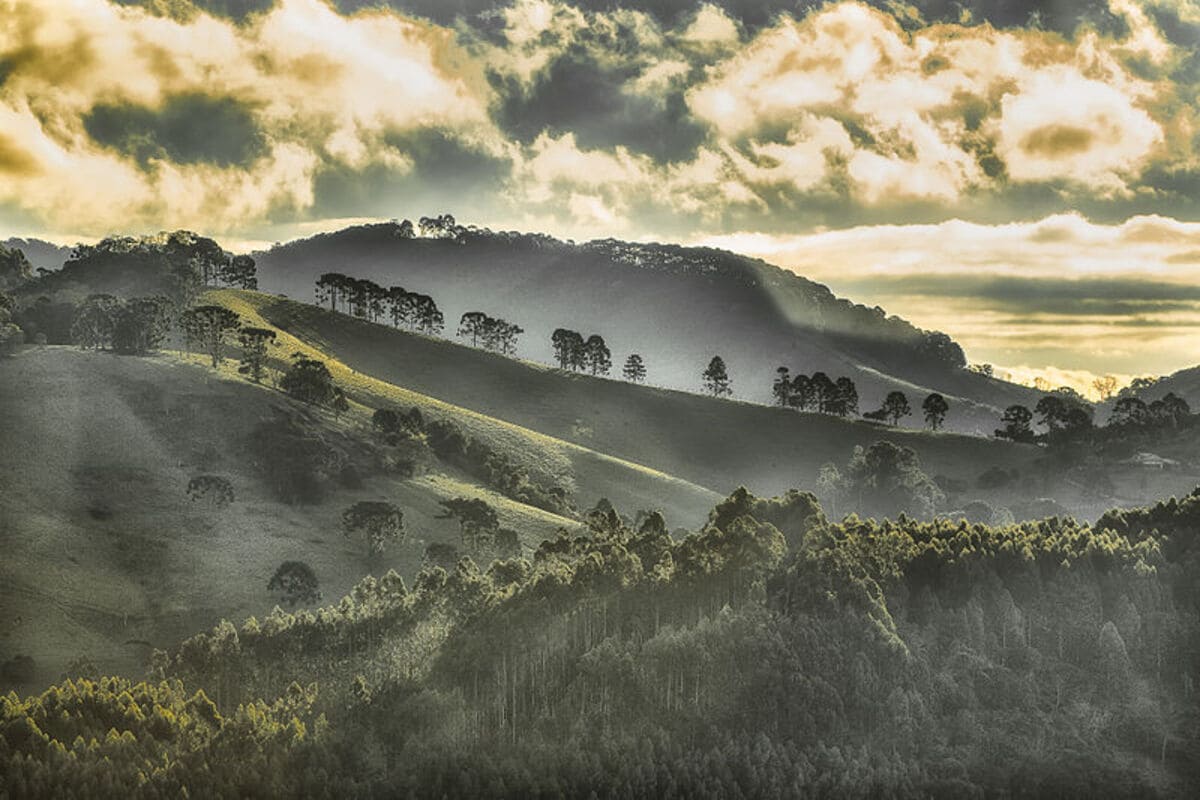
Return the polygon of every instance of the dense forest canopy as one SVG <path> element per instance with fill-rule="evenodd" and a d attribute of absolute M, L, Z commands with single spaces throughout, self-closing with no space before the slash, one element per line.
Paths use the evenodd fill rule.
<path fill-rule="evenodd" d="M 0 729 L 6 788 L 20 796 L 50 796 L 80 780 L 151 797 L 183 784 L 236 794 L 263 790 L 308 794 L 659 797 L 948 795 L 1098 796 L 1181 795 L 1196 791 L 1200 721 L 1193 682 L 1200 659 L 1200 492 L 1148 508 L 1111 512 L 1092 527 L 1061 518 L 1000 527 L 949 521 L 827 519 L 813 496 L 798 492 L 765 500 L 740 489 L 715 508 L 703 529 L 673 540 L 658 512 L 627 518 L 603 503 L 588 515 L 586 532 L 545 541 L 530 557 L 423 569 L 409 586 L 395 573 L 367 579 L 336 605 L 222 625 L 154 658 L 150 684 L 74 678 L 35 698 L 5 700 Z M 234 764 L 219 755 L 240 741 L 255 743 Z"/>

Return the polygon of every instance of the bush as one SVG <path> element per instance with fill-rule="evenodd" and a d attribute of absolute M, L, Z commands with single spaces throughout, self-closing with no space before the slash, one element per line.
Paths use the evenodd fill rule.
<path fill-rule="evenodd" d="M 324 362 L 299 356 L 280 380 L 280 388 L 295 399 L 314 405 L 330 405 L 335 397 L 335 387 L 330 373 Z"/>

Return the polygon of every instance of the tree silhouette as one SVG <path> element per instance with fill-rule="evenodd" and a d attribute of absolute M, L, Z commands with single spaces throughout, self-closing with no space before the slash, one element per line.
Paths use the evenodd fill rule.
<path fill-rule="evenodd" d="M 597 334 L 592 334 L 584 344 L 584 357 L 585 363 L 592 375 L 607 375 L 611 368 L 611 352 L 602 337 Z"/>
<path fill-rule="evenodd" d="M 1040 398 L 1033 411 L 1040 416 L 1039 424 L 1043 425 L 1049 432 L 1054 432 L 1065 426 L 1069 407 L 1059 395 L 1046 395 Z"/>
<path fill-rule="evenodd" d="M 321 599 L 317 577 L 309 565 L 299 561 L 285 561 L 278 567 L 268 583 L 267 590 L 279 595 L 280 599 L 290 607 L 300 604 L 314 603 Z"/>
<path fill-rule="evenodd" d="M 256 265 L 254 259 L 247 255 L 234 255 L 218 267 L 217 278 L 227 286 L 233 286 L 248 290 L 254 290 L 258 288 L 256 273 Z"/>
<path fill-rule="evenodd" d="M 949 409 L 949 405 L 943 396 L 938 393 L 932 393 L 927 396 L 923 402 L 922 407 L 926 424 L 931 430 L 937 431 L 942 425 Z"/>
<path fill-rule="evenodd" d="M 897 391 L 892 391 L 886 396 L 881 409 L 884 413 L 886 418 L 891 418 L 891 425 L 897 425 L 901 417 L 907 416 L 911 414 L 911 410 L 906 396 L 903 392 Z"/>
<path fill-rule="evenodd" d="M 458 497 L 440 502 L 444 510 L 437 518 L 458 520 L 463 544 L 470 550 L 476 552 L 483 546 L 491 542 L 499 528 L 498 516 L 492 507 L 481 499 Z"/>
<path fill-rule="evenodd" d="M 88 296 L 78 308 L 71 329 L 72 340 L 82 347 L 92 349 L 105 349 L 112 346 L 113 337 L 117 321 L 121 308 L 121 301 L 112 295 L 106 294 L 93 294 Z"/>
<path fill-rule="evenodd" d="M 405 533 L 403 523 L 403 515 L 400 509 L 391 503 L 376 501 L 360 501 L 344 511 L 342 517 L 344 535 L 348 538 L 359 531 L 364 535 L 370 556 L 382 555 L 388 541 L 401 541 Z"/>
<path fill-rule="evenodd" d="M 839 377 L 835 382 L 831 400 L 826 403 L 828 412 L 843 417 L 858 413 L 859 399 L 856 387 L 853 381 L 847 377 Z"/>
<path fill-rule="evenodd" d="M 797 374 L 792 378 L 788 405 L 802 412 L 808 410 L 813 401 L 813 390 L 811 378 L 804 374 Z"/>
<path fill-rule="evenodd" d="M 809 378 L 809 387 L 810 403 L 820 413 L 831 413 L 830 405 L 836 401 L 837 386 L 824 372 L 817 371 Z"/>
<path fill-rule="evenodd" d="M 1136 427 L 1143 426 L 1151 420 L 1151 414 L 1148 405 L 1142 400 L 1135 396 L 1127 396 L 1119 399 L 1115 404 L 1108 422 L 1108 426 L 1123 427 Z"/>
<path fill-rule="evenodd" d="M 1031 427 L 1033 414 L 1027 407 L 1017 404 L 1009 406 L 1004 412 L 1001 418 L 1001 423 L 1005 426 L 1001 429 L 997 429 L 994 434 L 998 438 L 1004 438 L 1017 442 L 1031 443 L 1036 439 Z"/>
<path fill-rule="evenodd" d="M 173 303 L 167 296 L 158 296 L 133 298 L 125 303 L 119 310 L 113 332 L 113 347 L 118 353 L 142 355 L 155 350 L 160 346 L 170 328 Z"/>
<path fill-rule="evenodd" d="M 471 339 L 472 346 L 477 346 L 479 339 L 486 331 L 489 323 L 496 322 L 483 312 L 477 311 L 469 311 L 462 315 L 457 333 L 459 337 Z"/>
<path fill-rule="evenodd" d="M 274 330 L 250 326 L 242 328 L 239 332 L 239 340 L 242 350 L 241 366 L 239 368 L 240 373 L 249 375 L 254 382 L 260 382 L 265 366 L 269 349 L 275 342 L 277 334 Z"/>
<path fill-rule="evenodd" d="M 584 360 L 584 340 L 578 332 L 560 328 L 554 331 L 551 340 L 560 369 L 575 369 L 582 365 Z"/>
<path fill-rule="evenodd" d="M 240 322 L 238 315 L 230 309 L 215 305 L 206 305 L 189 309 L 184 312 L 182 324 L 190 340 L 198 341 L 211 358 L 212 368 L 218 367 L 223 359 L 223 349 L 230 335 L 239 328 Z"/>
<path fill-rule="evenodd" d="M 296 353 L 293 357 L 293 364 L 280 380 L 280 388 L 291 396 L 303 402 L 315 405 L 325 405 L 332 402 L 335 394 L 333 380 L 324 362 Z"/>
<path fill-rule="evenodd" d="M 637 383 L 644 382 L 647 372 L 642 356 L 636 353 L 628 356 L 623 367 L 623 375 L 626 380 Z"/>
<path fill-rule="evenodd" d="M 776 369 L 777 377 L 772 386 L 772 392 L 776 405 L 783 407 L 789 407 L 792 403 L 792 385 L 789 368 L 785 366 L 781 366 Z"/>
<path fill-rule="evenodd" d="M 705 391 L 715 397 L 732 395 L 731 381 L 728 375 L 725 363 L 720 356 L 714 356 L 702 374 L 702 380 Z"/>

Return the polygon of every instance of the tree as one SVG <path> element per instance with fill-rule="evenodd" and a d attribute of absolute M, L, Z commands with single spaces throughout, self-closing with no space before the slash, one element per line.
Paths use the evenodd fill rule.
<path fill-rule="evenodd" d="M 349 402 L 343 390 L 339 387 L 335 386 L 333 390 L 333 396 L 330 405 L 335 415 L 335 419 L 340 419 L 340 416 L 350 410 Z"/>
<path fill-rule="evenodd" d="M 1151 414 L 1156 420 L 1160 420 L 1172 426 L 1176 426 L 1191 415 L 1191 409 L 1186 400 L 1173 393 L 1168 393 L 1161 398 L 1151 403 L 1149 407 Z"/>
<path fill-rule="evenodd" d="M 584 360 L 592 375 L 607 375 L 611 368 L 611 353 L 603 338 L 597 334 L 592 334 L 584 344 Z"/>
<path fill-rule="evenodd" d="M 8 247 L 0 242 L 0 291 L 7 290 L 14 290 L 32 279 L 32 266 L 21 249 Z"/>
<path fill-rule="evenodd" d="M 940 394 L 935 392 L 930 394 L 923 402 L 922 407 L 926 424 L 931 430 L 937 431 L 942 425 L 949 408 L 948 404 L 944 397 Z"/>
<path fill-rule="evenodd" d="M 291 396 L 303 402 L 315 405 L 326 405 L 333 401 L 335 387 L 330 373 L 324 362 L 295 353 L 293 357 L 293 363 L 280 380 L 280 388 Z"/>
<path fill-rule="evenodd" d="M 1001 418 L 1001 423 L 1005 426 L 1001 429 L 997 429 L 993 434 L 998 438 L 1003 438 L 1018 442 L 1030 443 L 1034 441 L 1035 437 L 1031 427 L 1033 414 L 1027 407 L 1017 404 L 1009 406 L 1004 412 Z"/>
<path fill-rule="evenodd" d="M 884 413 L 886 418 L 891 418 L 891 425 L 897 425 L 900 418 L 911 414 L 911 410 L 906 396 L 903 392 L 897 391 L 892 391 L 886 396 L 881 409 Z"/>
<path fill-rule="evenodd" d="M 364 534 L 370 556 L 377 556 L 383 553 L 388 541 L 401 541 L 405 534 L 402 511 L 391 503 L 379 501 L 360 501 L 344 511 L 342 517 L 344 535 L 348 538 L 357 532 Z"/>
<path fill-rule="evenodd" d="M 436 335 L 442 331 L 444 324 L 444 317 L 431 296 L 420 294 L 410 294 L 409 299 L 412 308 L 411 317 L 412 323 L 418 331 L 427 335 Z"/>
<path fill-rule="evenodd" d="M 785 366 L 781 366 L 776 369 L 777 377 L 772 386 L 772 392 L 776 405 L 783 407 L 789 407 L 792 403 L 792 385 L 789 368 Z"/>
<path fill-rule="evenodd" d="M 480 337 L 484 335 L 490 323 L 496 322 L 484 313 L 479 311 L 469 311 L 462 315 L 457 333 L 459 337 L 471 339 L 472 346 L 476 346 Z"/>
<path fill-rule="evenodd" d="M 879 441 L 867 448 L 856 447 L 845 473 L 846 492 L 857 500 L 857 507 L 861 512 L 891 517 L 901 512 L 920 517 L 930 517 L 945 498 L 934 481 L 922 471 L 919 457 L 911 448 L 898 446 L 888 441 Z"/>
<path fill-rule="evenodd" d="M 792 378 L 788 405 L 800 411 L 807 411 L 813 401 L 813 391 L 812 382 L 809 376 L 802 374 L 798 374 Z"/>
<path fill-rule="evenodd" d="M 824 372 L 818 371 L 813 374 L 809 380 L 808 386 L 809 402 L 818 413 L 830 413 L 830 405 L 834 400 L 836 393 L 836 385 Z"/>
<path fill-rule="evenodd" d="M 1116 391 L 1118 385 L 1118 381 L 1116 377 L 1112 375 L 1106 375 L 1092 380 L 1092 385 L 1101 401 L 1106 401 L 1112 397 Z"/>
<path fill-rule="evenodd" d="M 230 309 L 215 305 L 206 305 L 188 309 L 183 315 L 182 324 L 190 340 L 199 341 L 203 349 L 210 355 L 213 369 L 218 367 L 222 361 L 223 348 L 230 334 L 239 328 L 240 322 L 238 315 Z"/>
<path fill-rule="evenodd" d="M 1135 427 L 1142 426 L 1150 421 L 1151 415 L 1147 403 L 1135 396 L 1127 396 L 1119 399 L 1115 404 L 1107 425 L 1115 427 Z"/>
<path fill-rule="evenodd" d="M 476 498 L 458 497 L 440 502 L 444 512 L 436 517 L 440 519 L 457 519 L 460 526 L 460 533 L 464 546 L 473 551 L 478 552 L 482 546 L 491 542 L 499 528 L 498 516 L 492 507 L 483 500 Z"/>
<path fill-rule="evenodd" d="M 218 267 L 218 279 L 228 286 L 234 286 L 248 290 L 257 290 L 256 265 L 254 259 L 247 255 L 234 255 Z"/>
<path fill-rule="evenodd" d="M 337 311 L 340 303 L 345 302 L 349 288 L 349 280 L 346 276 L 339 273 L 323 273 L 316 281 L 316 300 L 318 304 L 328 302 L 331 311 Z"/>
<path fill-rule="evenodd" d="M 117 352 L 125 354 L 142 355 L 154 351 L 160 346 L 170 327 L 172 302 L 167 296 L 135 297 L 124 304 L 117 315 L 117 319 L 113 332 L 113 347 Z"/>
<path fill-rule="evenodd" d="M 397 235 L 399 238 L 406 239 L 413 239 L 417 235 L 412 221 L 408 219 L 404 219 L 398 226 Z"/>
<path fill-rule="evenodd" d="M 300 604 L 314 603 L 321 599 L 318 580 L 313 570 L 308 564 L 298 561 L 285 561 L 278 567 L 268 583 L 267 591 L 278 594 L 280 599 L 290 607 Z"/>
<path fill-rule="evenodd" d="M 637 383 L 644 382 L 647 372 L 642 356 L 636 353 L 628 356 L 623 367 L 623 376 L 626 380 Z"/>
<path fill-rule="evenodd" d="M 11 321 L 11 313 L 15 304 L 10 295 L 0 290 L 0 355 L 9 355 L 22 343 L 24 338 L 22 329 Z"/>
<path fill-rule="evenodd" d="M 725 363 L 720 356 L 714 356 L 702 375 L 703 386 L 706 392 L 715 397 L 732 395 L 731 382 L 727 372 Z"/>
<path fill-rule="evenodd" d="M 859 399 L 855 383 L 848 377 L 839 377 L 835 383 L 831 398 L 826 404 L 827 412 L 843 417 L 858 413 Z"/>
<path fill-rule="evenodd" d="M 1068 406 L 1061 396 L 1055 395 L 1044 395 L 1035 406 L 1034 412 L 1040 416 L 1039 424 L 1045 427 L 1050 433 L 1062 428 L 1066 421 Z"/>
<path fill-rule="evenodd" d="M 576 369 L 577 365 L 581 367 L 584 361 L 584 340 L 578 332 L 560 328 L 554 331 L 552 335 L 552 343 L 557 361 L 560 369 Z"/>
<path fill-rule="evenodd" d="M 509 355 L 515 355 L 518 336 L 526 331 L 516 324 L 509 323 L 502 319 L 497 321 L 496 347 L 502 354 Z"/>
<path fill-rule="evenodd" d="M 275 330 L 246 326 L 239 331 L 239 340 L 242 350 L 241 364 L 239 368 L 239 373 L 249 375 L 255 383 L 261 382 L 269 348 L 275 344 L 276 334 Z"/>
<path fill-rule="evenodd" d="M 121 308 L 121 301 L 112 294 L 91 294 L 78 307 L 71 329 L 72 340 L 83 348 L 100 350 L 111 347 L 117 321 Z"/>
<path fill-rule="evenodd" d="M 232 485 L 228 479 L 215 475 L 204 474 L 193 477 L 189 482 L 187 488 L 187 496 L 194 502 L 203 500 L 216 507 L 223 508 L 234 502 L 235 498 L 235 493 Z"/>

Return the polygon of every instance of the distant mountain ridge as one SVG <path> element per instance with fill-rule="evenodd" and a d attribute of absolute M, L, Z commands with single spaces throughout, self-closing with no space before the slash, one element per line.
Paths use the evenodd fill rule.
<path fill-rule="evenodd" d="M 0 244 L 10 249 L 20 249 L 34 268 L 42 268 L 50 270 L 60 269 L 71 254 L 73 248 L 54 244 L 50 242 L 34 238 L 24 238 L 15 237 L 0 241 Z"/>
<path fill-rule="evenodd" d="M 925 394 L 938 390 L 951 400 L 950 428 L 990 434 L 1000 409 L 1011 403 L 1035 403 L 1034 391 L 967 371 L 962 349 L 944 333 L 922 330 L 878 307 L 870 308 L 836 296 L 828 287 L 757 259 L 715 249 L 603 239 L 578 244 L 539 234 L 500 232 L 457 226 L 444 236 L 411 238 L 397 223 L 376 223 L 313 236 L 254 253 L 262 288 L 308 301 L 318 275 L 335 272 L 432 295 L 445 314 L 447 335 L 452 337 L 460 315 L 476 309 L 521 325 L 525 330 L 517 351 L 521 356 L 551 364 L 550 333 L 559 326 L 602 335 L 613 352 L 615 372 L 628 353 L 637 352 L 646 359 L 651 384 L 697 391 L 701 371 L 713 355 L 720 354 L 729 366 L 735 398 L 768 403 L 776 367 L 787 366 L 793 373 L 823 371 L 832 377 L 847 376 L 857 383 L 863 412 L 875 408 L 889 390 L 905 391 L 916 410 Z M 919 424 L 919 412 L 907 422 Z"/>

